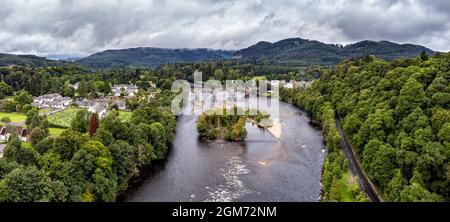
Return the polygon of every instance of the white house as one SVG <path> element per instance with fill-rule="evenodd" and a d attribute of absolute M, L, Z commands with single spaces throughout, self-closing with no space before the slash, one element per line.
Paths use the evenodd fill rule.
<path fill-rule="evenodd" d="M 28 134 L 26 128 L 25 128 L 21 126 L 7 125 L 9 126 L 1 126 L 0 131 L 0 141 L 7 141 L 13 132 L 16 131 L 21 141 L 26 142 L 27 140 Z"/>
<path fill-rule="evenodd" d="M 97 113 L 99 117 L 100 118 L 104 118 L 106 116 L 107 112 L 107 105 L 100 103 L 96 103 L 95 105 L 88 108 L 88 111 L 92 113 Z"/>
<path fill-rule="evenodd" d="M 126 103 L 124 101 L 119 100 L 112 102 L 113 107 L 114 106 L 118 106 L 116 107 L 120 110 L 125 110 L 126 108 Z"/>

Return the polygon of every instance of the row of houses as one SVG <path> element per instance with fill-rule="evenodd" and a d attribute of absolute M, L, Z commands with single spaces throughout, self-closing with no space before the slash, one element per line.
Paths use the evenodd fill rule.
<path fill-rule="evenodd" d="M 68 107 L 74 104 L 78 105 L 80 107 L 88 109 L 91 112 L 95 112 L 103 116 L 109 106 L 109 105 L 116 106 L 120 110 L 126 110 L 126 103 L 117 96 L 110 96 L 94 99 L 82 99 L 74 101 L 71 97 L 63 97 L 57 93 L 53 94 L 48 94 L 37 97 L 33 100 L 32 106 L 42 109 L 63 109 Z M 126 98 L 133 98 L 129 94 Z"/>
<path fill-rule="evenodd" d="M 69 97 L 64 97 L 62 96 L 58 93 L 52 93 L 54 94 L 50 94 L 42 95 L 40 96 L 35 98 L 32 104 L 32 106 L 34 106 L 40 108 L 50 108 L 61 109 L 67 107 L 71 105 L 73 101 L 73 99 Z"/>
<path fill-rule="evenodd" d="M 46 94 L 35 98 L 32 105 L 39 108 L 51 108 L 60 109 L 65 108 L 69 106 L 73 103 L 73 99 L 69 97 L 64 97 L 58 93 L 54 93 L 50 94 Z M 127 98 L 131 98 L 135 96 L 138 92 L 138 88 L 136 85 L 126 84 L 120 84 L 112 86 L 112 92 L 115 97 L 125 96 Z M 112 97 L 106 97 L 110 102 Z M 75 84 L 74 87 L 78 87 L 78 84 Z M 118 100 L 113 98 L 112 100 Z"/>
<path fill-rule="evenodd" d="M 290 89 L 302 87 L 309 87 L 312 83 L 312 81 L 296 81 L 292 80 L 288 82 L 284 80 L 280 80 L 282 81 L 279 81 L 279 86 L 282 87 Z"/>

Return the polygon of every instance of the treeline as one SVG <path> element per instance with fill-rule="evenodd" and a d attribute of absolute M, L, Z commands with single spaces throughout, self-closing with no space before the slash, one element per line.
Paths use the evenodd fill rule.
<path fill-rule="evenodd" d="M 364 193 L 360 191 L 358 183 L 355 177 L 349 172 L 348 161 L 345 157 L 342 145 L 342 139 L 338 131 L 335 120 L 334 110 L 330 102 L 325 102 L 323 98 L 313 97 L 307 97 L 311 100 L 302 100 L 305 98 L 298 98 L 305 94 L 304 89 L 291 89 L 281 88 L 280 93 L 280 97 L 283 101 L 294 104 L 303 109 L 312 116 L 313 121 L 321 123 L 324 138 L 327 149 L 327 155 L 324 161 L 322 172 L 322 190 L 321 201 L 334 201 L 341 202 L 345 201 L 349 202 L 360 201 L 368 201 L 368 200 Z M 307 93 L 314 90 L 308 89 Z M 312 88 L 316 87 L 315 83 Z"/>
<path fill-rule="evenodd" d="M 210 61 L 191 63 L 182 63 L 162 65 L 155 70 L 155 75 L 163 78 L 172 77 L 187 80 L 190 82 L 194 82 L 194 78 L 193 74 L 196 70 L 202 72 L 203 82 L 212 79 L 224 81 L 225 80 L 235 80 L 240 79 L 245 80 L 249 80 L 256 76 L 265 76 L 270 80 L 274 79 L 281 80 L 311 80 L 320 76 L 320 69 L 312 67 L 308 68 L 304 68 L 296 66 L 283 66 L 260 62 L 241 62 L 233 60 L 231 61 Z"/>
<path fill-rule="evenodd" d="M 450 196 L 450 126 L 450 54 L 446 53 L 440 53 L 432 57 L 423 54 L 415 59 L 397 59 L 390 62 L 379 60 L 372 56 L 368 56 L 360 60 L 349 60 L 323 72 L 320 79 L 315 81 L 311 87 L 303 91 L 284 93 L 285 99 L 305 109 L 317 119 L 323 121 L 324 106 L 335 110 L 343 122 L 343 128 L 354 148 L 365 170 L 372 181 L 380 190 L 385 199 L 391 201 L 438 201 L 449 200 Z"/>
<path fill-rule="evenodd" d="M 73 97 L 98 97 L 112 92 L 110 86 L 116 84 L 135 84 L 141 89 L 146 90 L 159 81 L 164 81 L 168 78 L 158 78 L 151 69 L 128 69 L 106 70 L 95 71 L 86 69 L 80 66 L 74 65 L 66 65 L 64 66 L 51 66 L 37 67 L 33 68 L 20 66 L 6 67 L 0 67 L 0 98 L 13 95 L 14 93 L 22 90 L 26 91 L 32 95 L 37 96 L 49 93 L 59 93 L 64 96 Z M 77 90 L 72 86 L 77 83 L 79 84 Z"/>

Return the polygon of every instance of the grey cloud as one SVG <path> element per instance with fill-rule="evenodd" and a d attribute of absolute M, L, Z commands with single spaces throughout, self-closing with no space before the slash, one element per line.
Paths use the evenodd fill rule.
<path fill-rule="evenodd" d="M 0 52 L 47 54 L 84 55 L 111 48 L 122 48 L 144 46 L 176 48 L 190 48 L 199 47 L 231 49 L 243 48 L 260 41 L 276 41 L 284 38 L 297 37 L 307 38 L 332 43 L 349 43 L 365 39 L 384 40 L 422 44 L 433 49 L 445 51 L 450 50 L 450 2 L 446 0 L 427 1 L 423 0 L 369 0 L 365 1 L 351 0 L 305 0 L 301 1 L 293 0 L 250 0 L 246 1 L 236 0 L 223 1 L 215 0 L 181 1 L 171 0 L 165 1 L 151 0 L 109 1 L 105 0 L 91 1 L 43 0 L 2 0 L 0 8 Z"/>

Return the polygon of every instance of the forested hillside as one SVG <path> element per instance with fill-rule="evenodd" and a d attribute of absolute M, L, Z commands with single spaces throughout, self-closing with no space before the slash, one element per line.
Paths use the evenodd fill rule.
<path fill-rule="evenodd" d="M 136 67 L 146 67 L 155 68 L 163 64 L 187 62 L 192 62 L 210 60 L 220 60 L 229 59 L 233 52 L 231 51 L 203 49 L 174 49 L 154 48 L 143 47 L 139 48 L 135 48 L 116 50 L 109 50 L 97 53 L 81 59 L 76 62 L 78 63 L 93 68 L 113 68 Z"/>
<path fill-rule="evenodd" d="M 385 60 L 392 60 L 396 58 L 403 57 L 409 58 L 418 56 L 423 51 L 430 54 L 435 53 L 431 50 L 420 45 L 405 44 L 401 45 L 396 43 L 385 41 L 375 42 L 377 41 L 363 41 L 345 46 L 332 44 L 327 44 L 317 41 L 309 40 L 298 38 L 291 38 L 282 40 L 274 43 L 262 42 L 244 49 L 239 50 L 235 54 L 236 57 L 241 57 L 242 60 L 253 61 L 264 61 L 278 64 L 301 65 L 305 66 L 320 65 L 328 66 L 337 64 L 346 59 L 362 57 L 366 55 L 374 55 Z"/>
<path fill-rule="evenodd" d="M 32 55 L 17 55 L 0 53 L 0 66 L 17 65 L 25 66 L 38 67 L 36 66 L 59 65 L 63 63 L 63 62 L 58 61 L 50 60 L 44 57 L 40 57 Z"/>
<path fill-rule="evenodd" d="M 328 113 L 330 108 L 336 111 L 342 121 L 343 128 L 350 140 L 366 172 L 379 189 L 386 200 L 393 201 L 441 201 L 450 199 L 450 53 L 440 53 L 430 58 L 426 55 L 413 59 L 397 59 L 391 62 L 376 59 L 373 55 L 361 60 L 349 60 L 328 70 L 324 71 L 320 79 L 315 81 L 311 87 L 305 91 L 291 92 L 284 92 L 283 96 L 287 100 L 306 110 L 319 120 L 323 120 L 324 115 Z M 331 138 L 338 138 L 332 134 Z"/>

